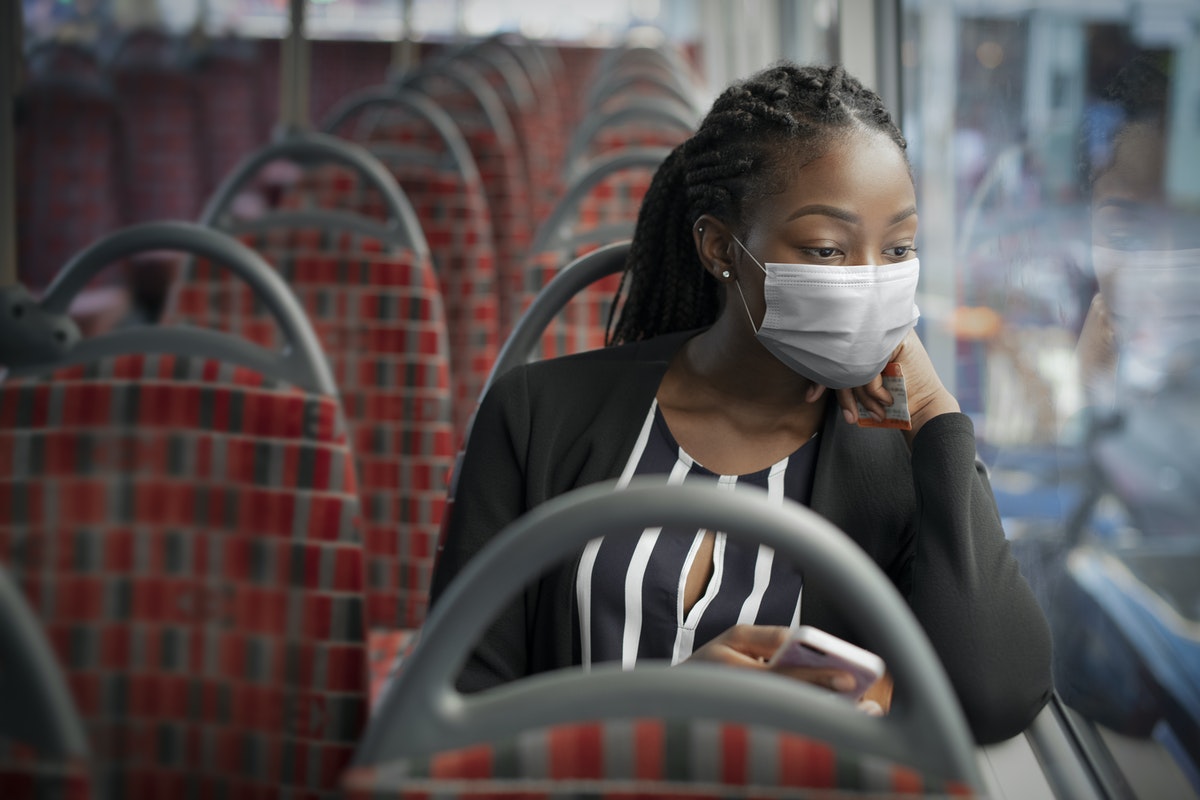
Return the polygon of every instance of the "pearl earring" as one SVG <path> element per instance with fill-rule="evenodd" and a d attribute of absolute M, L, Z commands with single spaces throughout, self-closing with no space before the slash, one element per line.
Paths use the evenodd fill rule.
<path fill-rule="evenodd" d="M 727 279 L 730 277 L 730 271 L 725 269 L 722 273 L 722 278 Z"/>

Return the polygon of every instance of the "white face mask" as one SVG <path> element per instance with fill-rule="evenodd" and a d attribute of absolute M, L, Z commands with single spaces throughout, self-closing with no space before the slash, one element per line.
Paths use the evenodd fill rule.
<path fill-rule="evenodd" d="M 1093 250 L 1094 263 L 1105 266 L 1110 288 L 1106 301 L 1109 307 L 1120 352 L 1119 375 L 1121 383 L 1132 388 L 1150 391 L 1156 390 L 1184 364 L 1200 355 L 1200 249 L 1185 249 L 1170 251 L 1118 251 L 1096 246 Z"/>
<path fill-rule="evenodd" d="M 881 373 L 894 351 L 920 316 L 915 300 L 919 271 L 918 259 L 877 266 L 839 266 L 769 263 L 762 265 L 737 238 L 732 237 L 765 273 L 764 294 L 766 309 L 761 326 L 754 332 L 759 342 L 780 361 L 804 377 L 834 390 L 862 386 Z M 753 326 L 754 322 L 742 294 L 742 301 Z"/>

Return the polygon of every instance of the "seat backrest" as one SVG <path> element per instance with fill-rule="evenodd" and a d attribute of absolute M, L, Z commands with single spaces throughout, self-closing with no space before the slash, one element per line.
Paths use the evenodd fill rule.
<path fill-rule="evenodd" d="M 584 119 L 573 135 L 567 154 L 565 165 L 569 177 L 588 162 L 604 154 L 633 147 L 663 147 L 671 149 L 694 134 L 698 121 L 690 110 L 679 104 L 641 97 L 633 97 L 611 111 L 597 112 Z"/>
<path fill-rule="evenodd" d="M 116 99 L 94 56 L 73 45 L 46 45 L 29 57 L 30 74 L 17 100 L 15 148 L 19 278 L 32 290 L 44 289 L 71 256 L 120 225 L 118 158 L 120 136 Z M 120 276 L 113 270 L 100 278 L 105 283 L 117 283 Z"/>
<path fill-rule="evenodd" d="M 427 255 L 349 229 L 336 219 L 322 221 L 320 216 L 279 214 L 232 231 L 276 268 L 306 312 L 328 357 L 343 406 L 358 473 L 364 523 L 368 628 L 417 628 L 423 622 L 455 440 L 452 418 L 448 335 L 440 288 Z M 171 318 L 236 334 L 265 346 L 277 345 L 277 329 L 246 287 L 206 261 L 194 262 L 178 289 Z"/>
<path fill-rule="evenodd" d="M 256 255 L 219 234 L 192 226 L 146 226 L 110 236 L 71 262 L 41 304 L 58 313 L 99 265 L 141 249 L 173 248 L 178 242 L 161 232 L 183 231 L 205 246 L 188 251 L 219 259 L 231 252 L 287 333 L 290 353 L 276 354 L 212 331 L 151 327 L 127 330 L 80 342 L 54 361 L 16 367 L 0 386 L 0 553 L 46 629 L 88 730 L 102 791 L 108 798 L 188 795 L 271 796 L 289 792 L 330 797 L 367 718 L 367 684 L 361 515 L 346 428 L 326 370 L 309 356 L 315 339 L 286 288 Z M 296 353 L 307 359 L 301 373 L 287 365 Z"/>
<path fill-rule="evenodd" d="M 549 280 L 570 261 L 609 243 L 632 238 L 642 200 L 657 168 L 669 151 L 659 148 L 631 148 L 599 159 L 579 178 L 539 229 L 532 245 L 515 306 L 510 312 L 513 318 L 520 318 Z M 564 315 L 548 326 L 543 340 L 546 348 L 537 356 L 550 357 L 602 346 L 611 307 L 619 281 L 615 276 L 603 279 L 581 291 L 572 301 Z"/>
<path fill-rule="evenodd" d="M 513 297 L 519 289 L 526 255 L 532 239 L 533 223 L 530 189 L 521 151 L 513 124 L 498 93 L 469 63 L 460 60 L 447 63 L 438 69 L 412 75 L 410 81 L 451 115 L 466 141 L 474 159 L 488 200 L 496 250 L 498 287 L 500 300 L 500 332 L 503 339 L 516 321 L 508 313 L 514 305 Z"/>
<path fill-rule="evenodd" d="M 117 96 L 121 125 L 125 222 L 134 223 L 162 219 L 191 220 L 197 214 L 204 196 L 206 172 L 202 133 L 206 126 L 198 83 L 189 63 L 184 42 L 159 33 L 142 30 L 127 35 L 119 44 L 106 68 Z M 221 120 L 220 125 L 234 124 L 232 120 Z"/>
<path fill-rule="evenodd" d="M 378 113 L 368 145 L 369 152 L 383 163 L 411 201 L 430 248 L 445 302 L 450 340 L 456 424 L 465 425 L 497 353 L 500 339 L 499 290 L 496 274 L 496 255 L 488 202 L 470 150 L 451 118 L 424 95 L 409 89 L 379 94 L 368 111 Z M 326 168 L 307 172 L 284 201 L 288 207 L 341 208 L 371 217 L 379 214 L 378 192 L 356 180 L 348 171 Z"/>
<path fill-rule="evenodd" d="M 761 737 L 753 751 L 766 756 L 775 746 L 798 757 L 782 770 L 759 764 L 770 785 L 797 780 L 787 769 L 811 770 L 809 787 L 828 788 L 866 776 L 887 776 L 884 788 L 981 789 L 983 782 L 965 715 L 945 670 L 918 621 L 888 577 L 850 537 L 810 509 L 797 503 L 771 504 L 764 490 L 716 492 L 706 485 L 664 485 L 658 477 L 590 485 L 552 499 L 512 523 L 463 567 L 447 588 L 416 645 L 392 683 L 356 754 L 355 763 L 396 788 L 441 790 L 445 785 L 421 785 L 424 778 L 490 779 L 600 781 L 590 791 L 619 794 L 636 775 L 636 767 L 607 752 L 636 735 L 630 722 L 650 715 L 671 726 L 682 720 L 690 730 L 680 739 L 715 737 L 720 746 L 695 748 L 701 757 L 692 769 L 666 779 L 747 783 L 747 740 Z M 804 566 L 805 576 L 832 588 L 865 644 L 882 657 L 904 693 L 898 694 L 888 715 L 871 720 L 844 699 L 807 683 L 764 672 L 713 664 L 640 664 L 632 671 L 615 662 L 527 676 L 490 692 L 463 694 L 455 688 L 455 677 L 495 618 L 496 609 L 520 597 L 522 590 L 598 536 L 630 542 L 649 527 L 666 531 L 674 525 L 680 530 L 713 529 L 772 548 L 779 558 Z M 844 775 L 829 775 L 832 748 L 863 766 Z M 810 758 L 796 751 L 806 746 L 796 735 L 821 740 L 824 754 Z M 653 756 L 649 741 L 644 753 L 649 771 L 679 768 Z M 895 785 L 890 761 L 909 767 Z M 421 732 L 404 723 L 412 717 L 429 720 Z M 508 759 L 514 745 L 522 757 Z M 937 777 L 915 780 L 913 772 Z"/>

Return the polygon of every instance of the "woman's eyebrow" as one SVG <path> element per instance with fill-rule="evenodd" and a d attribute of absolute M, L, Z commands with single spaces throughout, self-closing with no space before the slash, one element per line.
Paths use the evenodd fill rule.
<path fill-rule="evenodd" d="M 822 215 L 832 217 L 853 224 L 860 224 L 862 220 L 860 216 L 850 211 L 836 207 L 823 204 L 810 204 L 795 210 L 786 220 L 790 221 L 808 215 Z M 891 217 L 887 223 L 890 227 L 916 214 L 918 209 L 914 206 L 910 206 Z"/>
<path fill-rule="evenodd" d="M 796 210 L 788 217 L 787 222 L 803 216 L 812 215 L 820 215 L 829 216 L 849 223 L 858 224 L 861 222 L 861 218 L 852 212 L 839 208 L 823 204 L 811 204 L 802 207 Z"/>

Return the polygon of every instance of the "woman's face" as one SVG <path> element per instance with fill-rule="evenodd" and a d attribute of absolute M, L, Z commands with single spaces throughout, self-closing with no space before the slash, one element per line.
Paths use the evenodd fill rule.
<path fill-rule="evenodd" d="M 847 266 L 882 265 L 916 258 L 915 243 L 918 221 L 914 186 L 903 153 L 884 133 L 856 130 L 831 144 L 825 154 L 805 164 L 783 167 L 791 171 L 783 192 L 765 197 L 747 207 L 743 244 L 759 262 L 827 265 L 832 269 Z M 737 277 L 756 328 L 766 312 L 762 289 L 764 273 L 735 242 L 732 253 Z M 741 302 L 733 302 L 734 310 L 740 310 Z"/>

